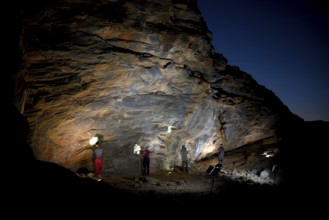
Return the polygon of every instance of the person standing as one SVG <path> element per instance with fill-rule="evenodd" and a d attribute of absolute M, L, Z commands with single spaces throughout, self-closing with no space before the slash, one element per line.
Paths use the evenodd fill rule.
<path fill-rule="evenodd" d="M 144 175 L 149 175 L 150 171 L 150 158 L 151 150 L 150 152 L 149 147 L 146 147 L 146 150 L 144 151 L 143 158 L 143 165 Z"/>
<path fill-rule="evenodd" d="M 98 180 L 99 182 L 102 178 L 103 164 L 103 149 L 99 142 L 97 142 L 94 147 L 93 152 L 94 168 L 95 176 Z"/>
<path fill-rule="evenodd" d="M 219 147 L 218 148 L 218 156 L 219 164 L 223 165 L 224 158 L 225 150 L 222 143 L 221 143 Z"/>
<path fill-rule="evenodd" d="M 185 145 L 182 145 L 182 147 L 180 151 L 181 157 L 182 166 L 182 170 L 183 172 L 188 173 L 188 151 Z"/>

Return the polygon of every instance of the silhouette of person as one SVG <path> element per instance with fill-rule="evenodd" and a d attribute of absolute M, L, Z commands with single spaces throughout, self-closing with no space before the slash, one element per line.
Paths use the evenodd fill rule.
<path fill-rule="evenodd" d="M 100 144 L 101 143 L 97 142 L 93 150 L 93 154 L 94 166 L 95 177 L 99 179 L 98 180 L 99 182 L 102 178 L 103 162 L 103 149 Z"/>
<path fill-rule="evenodd" d="M 149 175 L 150 171 L 150 158 L 151 150 L 150 152 L 149 147 L 146 147 L 146 150 L 144 151 L 143 158 L 143 167 L 144 175 Z"/>
<path fill-rule="evenodd" d="M 225 150 L 222 144 L 222 142 L 218 148 L 218 158 L 219 164 L 223 165 L 224 158 Z"/>
<path fill-rule="evenodd" d="M 188 173 L 188 153 L 187 149 L 185 145 L 182 145 L 182 147 L 180 151 L 181 157 L 182 167 L 182 171 L 186 173 Z"/>

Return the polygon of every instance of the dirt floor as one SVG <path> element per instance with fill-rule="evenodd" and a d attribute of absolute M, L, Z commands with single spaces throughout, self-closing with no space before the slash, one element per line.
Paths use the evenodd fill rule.
<path fill-rule="evenodd" d="M 151 191 L 159 193 L 173 194 L 178 193 L 203 193 L 216 192 L 220 191 L 222 187 L 224 187 L 226 181 L 224 176 L 220 174 L 216 176 L 210 176 L 206 173 L 199 173 L 187 174 L 180 172 L 172 172 L 168 173 L 162 173 L 150 174 L 149 176 L 131 177 L 122 177 L 104 176 L 103 181 L 107 183 L 116 188 L 122 189 L 130 191 L 141 192 L 147 192 Z"/>
<path fill-rule="evenodd" d="M 132 177 L 104 176 L 101 182 L 121 191 L 119 194 L 120 199 L 130 202 L 124 204 L 134 204 L 142 208 L 144 203 L 149 207 L 160 212 L 164 211 L 166 206 L 171 211 L 175 210 L 179 212 L 183 209 L 193 216 L 193 212 L 203 212 L 215 205 L 220 207 L 225 210 L 235 212 L 235 210 L 265 210 L 282 197 L 281 189 L 279 186 L 268 184 L 255 184 L 253 183 L 233 181 L 226 175 L 225 171 L 221 171 L 217 176 L 210 176 L 205 172 L 194 172 L 187 174 L 178 171 L 169 173 L 153 173 L 148 176 Z"/>

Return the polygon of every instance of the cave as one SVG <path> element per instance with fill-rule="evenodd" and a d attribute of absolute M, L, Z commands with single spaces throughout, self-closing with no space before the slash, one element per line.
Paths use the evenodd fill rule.
<path fill-rule="evenodd" d="M 329 128 L 324 122 L 307 122 L 290 112 L 274 93 L 256 82 L 251 75 L 234 66 L 228 65 L 225 56 L 215 51 L 211 43 L 211 34 L 197 6 L 197 1 L 132 1 L 121 0 L 113 1 L 53 0 L 49 1 L 37 1 L 33 6 L 24 1 L 13 1 L 13 5 L 9 7 L 8 44 L 4 47 L 7 53 L 3 88 L 5 96 L 5 135 L 11 142 L 5 150 L 16 159 L 10 170 L 10 178 L 15 184 L 14 195 L 16 207 L 29 207 L 30 202 L 46 210 L 67 210 L 82 214 L 89 208 L 99 207 L 117 212 L 122 216 L 145 208 L 152 210 L 178 210 L 196 208 L 202 213 L 215 214 L 212 206 L 218 204 L 227 210 L 257 209 L 261 211 L 273 206 L 285 211 L 284 204 L 294 201 L 299 194 L 295 189 L 296 179 L 307 171 L 298 169 L 304 159 L 301 153 L 310 144 L 320 144 L 323 132 Z M 93 177 L 92 148 L 91 138 L 97 138 L 104 148 L 103 176 L 100 182 Z M 210 175 L 206 171 L 217 164 L 217 148 L 220 143 L 225 146 L 224 165 L 216 175 Z M 150 175 L 146 176 L 141 172 L 141 153 L 147 145 L 151 149 Z M 179 152 L 181 145 L 186 145 L 189 151 L 189 174 L 182 172 Z M 60 202 L 61 207 L 54 208 Z"/>

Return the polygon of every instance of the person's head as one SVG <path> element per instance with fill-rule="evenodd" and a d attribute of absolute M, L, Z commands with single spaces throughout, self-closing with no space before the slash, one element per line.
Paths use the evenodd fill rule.
<path fill-rule="evenodd" d="M 186 148 L 186 146 L 184 145 L 182 145 L 182 148 Z"/>
<path fill-rule="evenodd" d="M 96 147 L 100 147 L 100 143 L 98 141 L 95 145 Z"/>

